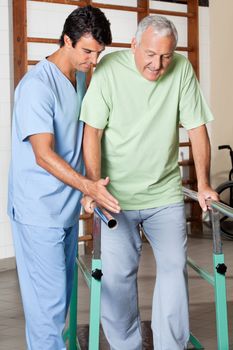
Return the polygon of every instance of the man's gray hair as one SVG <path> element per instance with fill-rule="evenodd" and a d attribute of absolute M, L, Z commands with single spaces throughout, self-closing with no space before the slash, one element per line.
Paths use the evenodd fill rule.
<path fill-rule="evenodd" d="M 165 17 L 157 15 L 150 15 L 141 20 L 139 24 L 135 35 L 137 45 L 138 44 L 140 44 L 142 35 L 145 30 L 149 27 L 152 27 L 155 34 L 163 37 L 172 35 L 174 38 L 175 45 L 174 49 L 176 47 L 178 39 L 178 34 L 175 25 L 169 20 Z"/>

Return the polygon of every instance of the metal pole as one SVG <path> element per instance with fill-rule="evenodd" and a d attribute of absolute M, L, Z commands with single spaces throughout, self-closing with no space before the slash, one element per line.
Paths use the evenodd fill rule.
<path fill-rule="evenodd" d="M 212 283 L 212 278 L 210 279 L 208 274 L 203 274 L 204 270 L 203 270 L 198 267 L 193 262 L 191 265 L 202 277 L 214 286 L 215 298 L 216 320 L 217 336 L 218 346 L 218 350 L 229 350 L 228 322 L 227 315 L 226 284 L 225 275 L 227 268 L 224 262 L 224 255 L 222 252 L 222 246 L 220 226 L 220 213 L 221 213 L 230 217 L 233 217 L 233 209 L 219 202 L 216 202 L 211 200 L 207 200 L 207 205 L 211 208 L 210 211 L 212 225 L 213 243 L 213 265 L 214 275 L 213 277 L 214 283 Z M 183 191 L 185 195 L 197 201 L 198 197 L 196 192 L 183 187 Z M 191 336 L 190 339 L 193 344 L 194 344 L 192 340 Z"/>
<path fill-rule="evenodd" d="M 216 319 L 217 337 L 219 350 L 228 350 L 229 348 L 228 326 L 227 311 L 226 288 L 226 282 L 225 275 L 227 268 L 224 262 L 224 255 L 222 252 L 222 247 L 220 227 L 220 212 L 216 209 L 211 209 L 211 216 L 213 236 L 213 258 L 214 278 L 215 282 L 214 285 L 215 297 Z"/>
<path fill-rule="evenodd" d="M 73 287 L 71 296 L 70 311 L 70 317 L 69 336 L 69 349 L 71 350 L 75 350 L 80 349 L 79 345 L 77 348 L 76 336 L 77 322 L 77 318 L 78 298 L 78 271 L 77 264 L 75 264 L 74 276 Z"/>
<path fill-rule="evenodd" d="M 212 209 L 210 213 L 211 217 L 212 228 L 213 240 L 213 253 L 216 254 L 222 254 L 222 246 L 220 228 L 220 214 L 218 210 L 216 209 Z"/>

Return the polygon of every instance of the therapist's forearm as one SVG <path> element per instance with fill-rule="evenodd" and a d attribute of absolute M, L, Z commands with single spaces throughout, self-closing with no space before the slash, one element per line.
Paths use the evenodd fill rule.
<path fill-rule="evenodd" d="M 56 153 L 51 149 L 46 151 L 46 153 L 40 155 L 37 159 L 37 164 L 51 174 L 57 178 L 61 181 L 74 188 L 79 190 L 84 193 L 89 192 L 88 187 L 89 187 L 88 180 L 74 169 L 64 160 Z"/>
<path fill-rule="evenodd" d="M 63 182 L 72 187 L 79 190 L 85 194 L 91 197 L 96 201 L 105 207 L 105 208 L 114 212 L 119 212 L 120 208 L 119 207 L 118 202 L 108 191 L 106 187 L 109 181 L 104 179 L 92 180 L 88 179 L 80 174 L 74 169 L 63 159 L 54 151 L 54 146 L 55 142 L 52 134 L 37 134 L 29 137 L 30 142 L 32 146 L 35 156 L 37 164 L 51 174 Z"/>

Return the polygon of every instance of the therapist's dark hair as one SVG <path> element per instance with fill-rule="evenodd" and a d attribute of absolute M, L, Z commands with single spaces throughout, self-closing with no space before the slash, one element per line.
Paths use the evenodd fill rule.
<path fill-rule="evenodd" d="M 86 34 L 91 34 L 94 39 L 101 45 L 109 45 L 112 41 L 112 37 L 110 27 L 110 23 L 107 19 L 102 11 L 98 8 L 90 6 L 85 6 L 87 7 L 78 8 L 71 13 L 67 18 L 64 25 L 62 34 L 59 41 L 60 47 L 64 46 L 64 35 L 66 35 L 70 38 L 72 42 L 72 46 L 74 47 L 80 38 Z"/>

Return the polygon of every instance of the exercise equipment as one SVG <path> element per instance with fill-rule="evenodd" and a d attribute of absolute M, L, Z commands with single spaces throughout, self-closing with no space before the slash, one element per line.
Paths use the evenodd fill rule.
<path fill-rule="evenodd" d="M 77 331 L 77 308 L 78 286 L 77 282 L 78 278 L 78 267 L 83 274 L 87 284 L 90 289 L 90 312 L 89 335 L 89 350 L 99 350 L 100 313 L 101 276 L 102 277 L 100 252 L 101 234 L 101 220 L 111 228 L 116 227 L 117 221 L 106 212 L 104 213 L 95 208 L 94 216 L 93 235 L 93 240 L 94 248 L 93 252 L 91 272 L 90 273 L 85 264 L 81 258 L 77 256 L 74 285 L 71 299 L 69 325 L 64 335 L 64 339 L 68 341 L 69 345 L 69 350 L 82 350 L 76 335 Z M 213 274 L 211 274 L 203 268 L 197 265 L 195 261 L 188 257 L 188 265 L 200 276 L 214 288 L 215 296 L 216 324 L 217 334 L 218 350 L 229 350 L 228 320 L 227 315 L 226 282 L 225 276 L 227 269 L 224 260 L 224 255 L 222 249 L 220 222 L 220 215 L 222 214 L 233 219 L 233 209 L 223 203 L 210 200 L 206 203 L 211 209 L 211 216 L 213 239 Z M 204 347 L 196 337 L 191 332 L 189 342 L 194 346 L 192 349 L 204 350 Z M 197 192 L 191 190 L 183 187 L 183 192 L 185 196 L 198 202 Z"/>
<path fill-rule="evenodd" d="M 91 267 L 91 273 L 82 258 L 77 255 L 74 276 L 74 283 L 71 298 L 69 319 L 69 323 L 68 327 L 64 333 L 64 340 L 69 342 L 69 350 L 81 350 L 81 349 L 77 335 L 77 322 L 78 300 L 78 270 L 81 271 L 88 286 L 90 291 L 90 306 L 89 329 L 89 343 L 88 350 L 98 350 L 99 348 L 100 315 L 100 300 L 101 286 L 102 268 L 100 255 L 101 241 L 101 219 L 110 229 L 114 229 L 117 225 L 117 221 L 105 210 L 100 210 L 97 206 L 94 210 L 93 227 L 93 231 L 92 235 L 93 239 L 93 251 Z"/>

